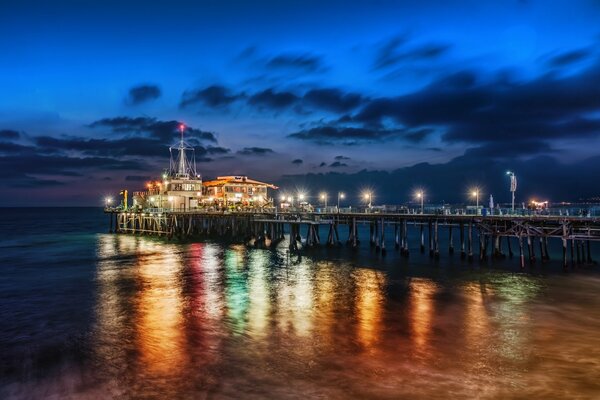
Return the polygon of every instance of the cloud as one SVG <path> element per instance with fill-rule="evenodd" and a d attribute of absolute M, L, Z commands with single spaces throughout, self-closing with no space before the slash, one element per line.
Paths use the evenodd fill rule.
<path fill-rule="evenodd" d="M 275 183 L 284 190 L 302 185 L 309 191 L 316 191 L 328 186 L 332 192 L 343 191 L 348 194 L 348 200 L 355 204 L 360 201 L 358 197 L 365 185 L 372 187 L 378 204 L 396 204 L 412 200 L 414 187 L 426 187 L 429 201 L 436 203 L 440 202 L 463 203 L 468 200 L 462 189 L 475 184 L 481 185 L 484 191 L 483 195 L 486 200 L 492 193 L 496 203 L 508 204 L 510 199 L 505 172 L 509 168 L 517 173 L 519 181 L 519 189 L 517 193 L 517 203 L 526 202 L 533 197 L 552 201 L 575 200 L 597 196 L 597 187 L 588 183 L 600 176 L 600 156 L 592 157 L 572 164 L 564 164 L 553 157 L 539 156 L 524 160 L 515 159 L 505 160 L 488 157 L 484 154 L 476 151 L 455 158 L 447 163 L 435 164 L 423 163 L 390 171 L 364 170 L 354 173 L 337 172 L 300 174 L 284 176 Z"/>
<path fill-rule="evenodd" d="M 284 54 L 278 55 L 268 60 L 265 65 L 268 69 L 296 69 L 303 70 L 307 72 L 315 72 L 323 68 L 323 62 L 321 58 L 317 56 L 305 53 L 306 54 Z"/>
<path fill-rule="evenodd" d="M 255 147 L 246 147 L 236 153 L 247 156 L 258 155 L 263 155 L 275 152 L 271 149 L 267 148 Z"/>
<path fill-rule="evenodd" d="M 137 182 L 148 181 L 152 179 L 152 177 L 151 176 L 133 175 L 128 175 L 125 177 L 125 181 L 132 181 Z"/>
<path fill-rule="evenodd" d="M 348 157 L 341 155 L 337 155 L 339 156 L 335 156 L 334 159 L 335 160 L 341 161 L 342 160 L 350 160 L 350 157 Z"/>
<path fill-rule="evenodd" d="M 299 165 L 303 163 L 303 160 L 301 159 L 295 159 L 292 161 L 292 165 L 293 164 Z"/>
<path fill-rule="evenodd" d="M 11 154 L 15 154 L 26 153 L 35 151 L 35 147 L 8 142 L 1 142 L 0 140 L 0 153 Z"/>
<path fill-rule="evenodd" d="M 343 167 L 347 167 L 348 165 L 339 161 L 336 161 L 332 163 L 328 166 L 335 168 Z"/>
<path fill-rule="evenodd" d="M 28 154 L 26 155 L 15 155 L 0 157 L 0 177 L 4 179 L 13 179 L 16 177 L 26 175 L 46 175 L 79 176 L 82 170 L 93 171 L 101 170 L 108 171 L 133 170 L 143 170 L 149 168 L 145 162 L 137 160 L 126 160 L 109 157 L 82 157 L 55 155 Z"/>
<path fill-rule="evenodd" d="M 0 130 L 0 139 L 17 139 L 20 137 L 20 133 L 18 131 L 7 129 L 4 129 Z"/>
<path fill-rule="evenodd" d="M 327 165 L 327 163 L 325 162 L 321 162 L 319 165 L 319 167 L 323 167 Z"/>
<path fill-rule="evenodd" d="M 270 109 L 278 111 L 289 107 L 298 101 L 298 96 L 290 92 L 276 92 L 272 89 L 267 89 L 257 93 L 249 97 L 248 104 L 259 109 Z"/>
<path fill-rule="evenodd" d="M 319 89 L 312 89 L 306 92 L 303 97 L 304 104 L 318 109 L 341 113 L 347 112 L 352 110 L 359 106 L 365 100 L 363 96 L 357 93 L 345 93 L 339 89 L 331 88 L 323 88 Z"/>
<path fill-rule="evenodd" d="M 145 135 L 159 139 L 169 145 L 177 136 L 179 127 L 181 123 L 173 120 L 169 121 L 160 121 L 155 118 L 145 117 L 138 117 L 134 118 L 123 116 L 118 117 L 99 119 L 88 126 L 94 128 L 106 127 L 111 129 L 114 133 L 122 133 L 126 134 Z M 203 141 L 218 142 L 214 133 L 196 129 L 186 125 L 185 130 L 186 139 L 194 138 Z"/>
<path fill-rule="evenodd" d="M 587 58 L 591 55 L 591 51 L 588 49 L 577 49 L 573 50 L 559 54 L 550 58 L 547 62 L 551 67 L 561 67 L 576 63 L 582 61 Z"/>
<path fill-rule="evenodd" d="M 407 48 L 408 36 L 396 36 L 379 45 L 373 65 L 373 69 L 382 69 L 390 67 L 402 62 L 409 61 L 430 61 L 443 55 L 452 47 L 448 44 L 442 43 L 427 43 Z"/>
<path fill-rule="evenodd" d="M 130 88 L 126 102 L 126 103 L 132 105 L 138 105 L 142 103 L 157 99 L 161 96 L 161 92 L 160 88 L 156 85 L 150 84 L 143 84 Z"/>
<path fill-rule="evenodd" d="M 398 139 L 413 142 L 419 141 L 434 131 L 430 129 L 406 129 L 402 128 L 392 129 L 364 127 L 355 127 L 328 125 L 323 125 L 289 134 L 288 137 L 302 140 L 311 141 L 320 145 L 330 145 L 334 144 L 355 145 L 362 142 L 368 142 L 392 140 Z"/>
<path fill-rule="evenodd" d="M 439 128 L 445 141 L 478 143 L 511 141 L 515 144 L 519 141 L 536 139 L 545 140 L 564 138 L 574 139 L 597 136 L 600 132 L 600 120 L 589 115 L 600 108 L 600 63 L 579 73 L 563 77 L 547 75 L 523 82 L 509 82 L 500 78 L 484 81 L 471 71 L 452 74 L 439 79 L 423 89 L 403 96 L 373 99 L 350 119 L 355 123 L 360 122 L 369 126 L 375 126 L 392 123 L 410 129 L 430 129 L 434 126 Z"/>
<path fill-rule="evenodd" d="M 192 105 L 199 104 L 211 108 L 223 108 L 244 97 L 244 94 L 232 94 L 229 89 L 221 85 L 212 85 L 205 88 L 196 90 L 185 91 L 182 96 L 182 99 L 180 103 L 180 108 L 185 108 Z"/>

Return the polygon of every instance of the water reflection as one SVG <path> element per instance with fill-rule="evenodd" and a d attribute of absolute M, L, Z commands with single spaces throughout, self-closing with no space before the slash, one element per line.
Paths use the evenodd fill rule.
<path fill-rule="evenodd" d="M 384 299 L 383 289 L 385 286 L 385 276 L 383 272 L 374 270 L 362 269 L 357 269 L 353 275 L 356 288 L 356 298 L 355 311 L 358 319 L 357 332 L 358 340 L 365 349 L 373 351 L 378 341 L 381 331 L 382 315 L 382 311 L 384 307 Z"/>
<path fill-rule="evenodd" d="M 484 279 L 459 279 L 453 284 L 426 277 L 391 277 L 388 271 L 371 268 L 358 268 L 344 262 L 317 261 L 306 258 L 289 262 L 283 253 L 206 243 L 181 245 L 128 236 L 103 235 L 98 242 L 96 326 L 94 330 L 94 348 L 98 370 L 119 389 L 111 394 L 135 397 L 200 397 L 217 393 L 216 397 L 237 398 L 242 393 L 255 397 L 289 397 L 288 393 L 309 393 L 316 396 L 337 398 L 368 397 L 371 390 L 380 397 L 413 396 L 437 397 L 447 389 L 458 396 L 467 396 L 478 386 L 483 397 L 494 397 L 516 388 L 524 391 L 526 381 L 521 372 L 531 359 L 530 347 L 534 341 L 534 308 L 541 289 L 536 280 L 528 276 L 492 275 Z M 539 335 L 546 343 L 550 336 Z"/>
<path fill-rule="evenodd" d="M 183 305 L 180 281 L 180 275 L 183 265 L 180 258 L 174 251 L 174 247 L 161 247 L 158 252 L 156 243 L 143 242 L 137 247 L 138 261 L 136 266 L 137 274 L 137 284 L 141 287 L 134 301 L 135 307 L 134 311 L 135 315 L 136 337 L 140 358 L 140 364 L 144 373 L 156 378 L 179 375 L 181 371 L 187 368 L 183 351 L 186 347 L 184 332 L 182 310 Z"/>
<path fill-rule="evenodd" d="M 434 321 L 434 296 L 437 289 L 435 283 L 429 280 L 423 279 L 412 279 L 409 286 L 410 292 L 410 317 L 411 337 L 413 341 L 414 351 L 421 357 L 426 358 L 429 354 L 431 346 L 431 342 L 432 329 Z"/>

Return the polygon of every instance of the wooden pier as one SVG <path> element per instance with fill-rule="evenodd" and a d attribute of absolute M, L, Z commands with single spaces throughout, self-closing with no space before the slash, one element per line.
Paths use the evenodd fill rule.
<path fill-rule="evenodd" d="M 446 235 L 449 254 L 460 251 L 460 257 L 466 260 L 511 257 L 518 254 L 520 266 L 524 268 L 527 263 L 544 262 L 550 259 L 548 240 L 560 241 L 562 248 L 562 263 L 565 269 L 572 265 L 593 263 L 591 242 L 600 240 L 600 217 L 546 216 L 494 216 L 374 213 L 237 212 L 173 211 L 154 212 L 124 211 L 106 209 L 106 213 L 110 215 L 110 232 L 162 236 L 181 239 L 211 237 L 243 242 L 252 246 L 272 248 L 287 238 L 290 251 L 321 245 L 336 246 L 344 244 L 356 248 L 361 240 L 369 240 L 370 245 L 384 257 L 390 245 L 403 256 L 408 257 L 412 248 L 418 247 L 422 253 L 428 251 L 431 258 L 440 258 L 440 236 Z M 358 228 L 361 224 L 369 227 L 369 236 L 360 238 Z M 414 241 L 414 232 L 418 233 L 418 246 L 409 242 L 409 236 Z"/>

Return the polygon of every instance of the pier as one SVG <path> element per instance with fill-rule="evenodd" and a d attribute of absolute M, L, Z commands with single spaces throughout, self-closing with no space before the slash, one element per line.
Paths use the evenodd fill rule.
<path fill-rule="evenodd" d="M 273 248 L 287 239 L 289 250 L 293 252 L 316 246 L 346 246 L 357 248 L 361 240 L 368 241 L 377 253 L 384 257 L 390 248 L 407 258 L 416 247 L 422 253 L 428 252 L 431 258 L 437 259 L 444 253 L 459 253 L 462 259 L 483 262 L 490 258 L 518 257 L 521 268 L 537 262 L 546 262 L 550 260 L 549 241 L 559 241 L 562 248 L 562 261 L 563 267 L 594 263 L 591 242 L 600 241 L 600 218 L 594 217 L 535 215 L 530 216 L 496 215 L 490 216 L 451 214 L 447 215 L 355 212 L 286 212 L 264 211 L 260 212 L 242 211 L 237 212 L 219 211 L 125 211 L 106 209 L 110 221 L 109 232 L 120 233 L 163 236 L 168 239 L 214 238 L 242 242 L 250 246 L 266 248 Z M 369 226 L 368 236 L 360 237 L 358 226 Z M 440 249 L 440 239 L 444 234 L 447 239 L 447 249 Z M 418 243 L 409 243 L 417 236 Z"/>

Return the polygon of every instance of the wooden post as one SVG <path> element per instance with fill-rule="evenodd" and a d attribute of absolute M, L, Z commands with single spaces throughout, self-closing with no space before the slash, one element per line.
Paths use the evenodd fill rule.
<path fill-rule="evenodd" d="M 381 218 L 381 233 L 380 237 L 381 247 L 382 256 L 385 256 L 387 251 L 386 252 L 385 243 L 385 223 L 384 218 Z"/>
<path fill-rule="evenodd" d="M 402 240 L 404 251 L 405 258 L 409 256 L 408 235 L 408 224 L 407 220 L 404 220 L 403 223 L 403 238 Z"/>
<path fill-rule="evenodd" d="M 430 257 L 433 257 L 434 255 L 433 239 L 432 232 L 432 221 L 430 220 L 428 220 L 428 231 L 429 249 L 429 253 Z"/>
<path fill-rule="evenodd" d="M 420 226 L 420 249 L 421 253 L 424 253 L 425 249 L 424 242 L 424 225 L 423 221 L 421 221 Z"/>
<path fill-rule="evenodd" d="M 434 225 L 434 255 L 435 259 L 439 259 L 439 237 L 438 232 L 439 234 L 438 225 L 438 221 L 436 218 Z"/>
<path fill-rule="evenodd" d="M 473 259 L 473 255 L 472 236 L 472 221 L 469 222 L 468 231 L 468 261 L 472 261 Z"/>
<path fill-rule="evenodd" d="M 397 221 L 394 225 L 394 240 L 395 248 L 397 251 L 400 247 L 399 232 L 399 227 Z"/>
<path fill-rule="evenodd" d="M 460 239 L 461 255 L 461 259 L 465 259 L 466 258 L 465 245 L 464 225 L 464 224 L 462 221 L 460 224 L 459 230 L 460 228 Z"/>
<path fill-rule="evenodd" d="M 451 224 L 449 224 L 449 254 L 453 254 L 454 253 L 453 234 L 453 228 Z"/>
<path fill-rule="evenodd" d="M 525 267 L 524 256 L 523 245 L 523 241 L 522 234 L 518 234 L 520 235 L 518 236 L 519 246 L 520 264 L 521 269 L 524 269 Z"/>

